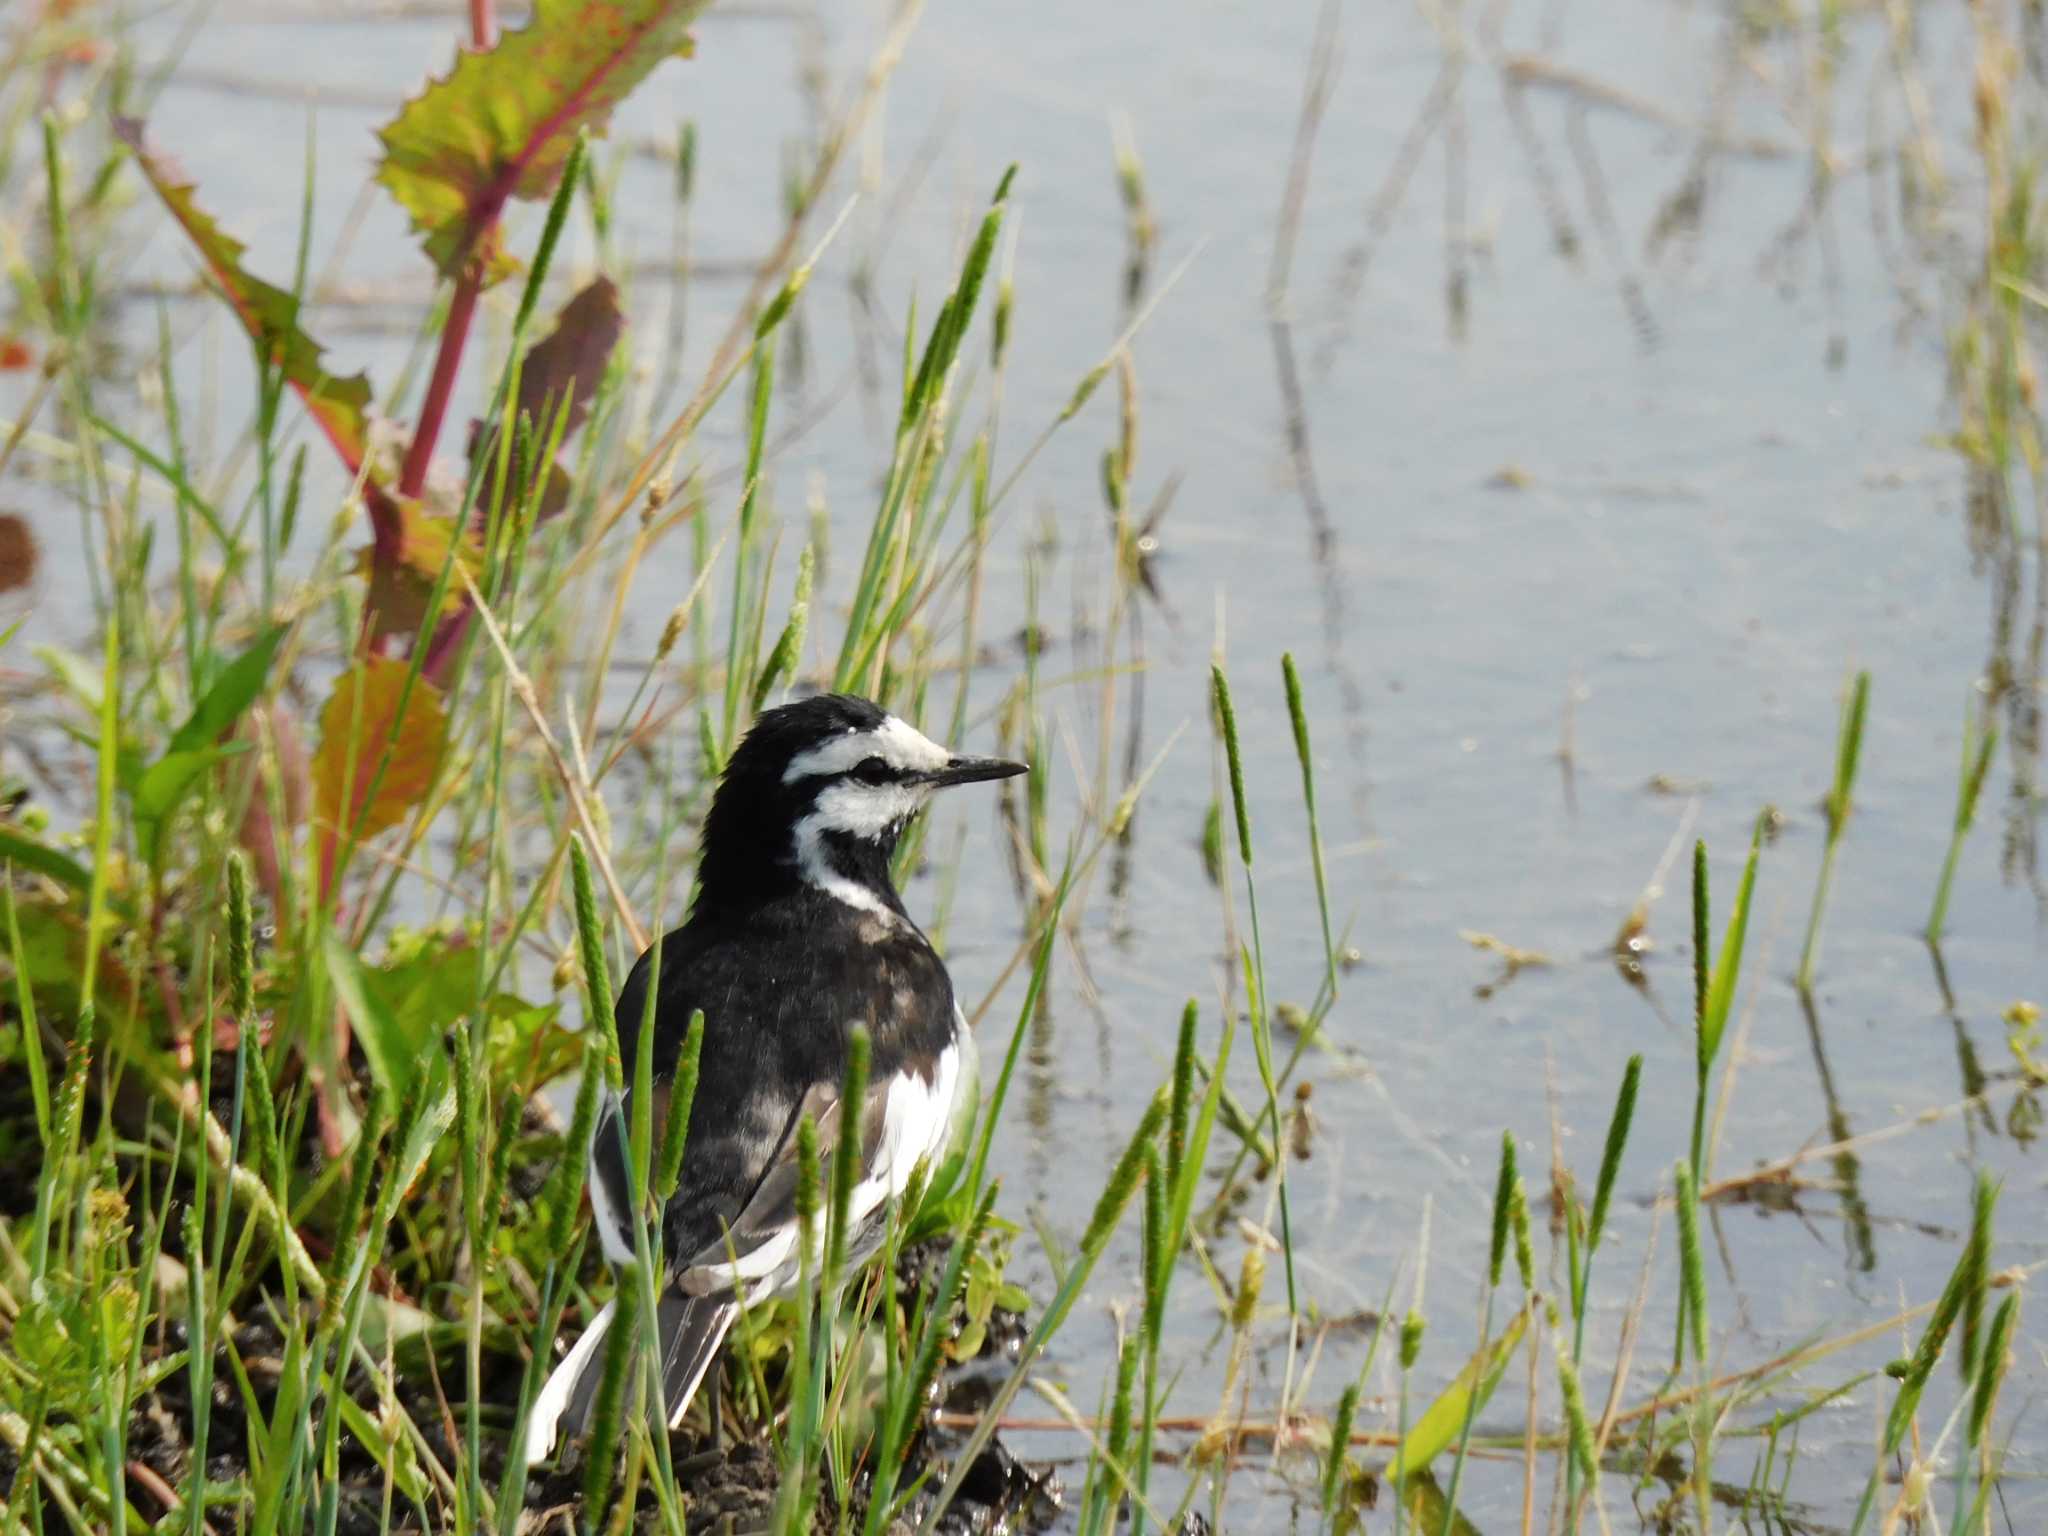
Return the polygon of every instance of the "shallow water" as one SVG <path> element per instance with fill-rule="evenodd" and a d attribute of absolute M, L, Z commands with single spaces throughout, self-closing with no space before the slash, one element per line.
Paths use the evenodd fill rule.
<path fill-rule="evenodd" d="M 1125 237 L 1106 113 L 1128 117 L 1161 231 L 1147 293 L 1190 259 L 1133 344 L 1142 408 L 1138 501 L 1181 477 L 1164 523 L 1139 727 L 1146 757 L 1186 725 L 1137 816 L 1122 895 L 1098 881 L 1047 1011 L 997 1152 L 1012 1215 L 1036 1209 L 1068 1240 L 1168 1060 L 1181 1001 L 1199 996 L 1210 1043 L 1230 947 L 1197 845 L 1215 783 L 1204 714 L 1207 663 L 1222 630 L 1246 740 L 1267 968 L 1276 998 L 1309 1000 L 1322 950 L 1277 658 L 1300 659 L 1315 733 L 1335 918 L 1361 953 L 1328 1025 L 1335 1049 L 1305 1057 L 1320 1134 L 1290 1176 L 1303 1291 L 1328 1315 L 1377 1306 L 1432 1207 L 1422 1394 L 1449 1377 L 1472 1344 L 1498 1136 L 1512 1129 L 1539 1190 L 1556 1121 L 1565 1160 L 1588 1185 L 1624 1057 L 1645 1054 L 1644 1096 L 1588 1331 L 1595 1403 L 1691 1106 L 1690 966 L 1683 858 L 1667 870 L 1640 989 L 1618 972 L 1610 946 L 1674 839 L 1711 848 L 1719 927 L 1759 808 L 1785 816 L 1762 861 L 1719 1175 L 1947 1109 L 1932 1123 L 1807 1167 L 1795 1210 L 1719 1205 L 1709 1275 L 1716 1369 L 1734 1370 L 1933 1297 L 1953 1262 L 1976 1166 L 2004 1177 L 1999 1264 L 2048 1259 L 2042 1153 L 2010 1130 L 2015 1095 L 2000 1010 L 2045 991 L 2038 751 L 2012 724 L 2040 706 L 2043 563 L 2024 504 L 2016 546 L 1987 552 L 1969 522 L 1946 350 L 1982 255 L 1982 170 L 1969 145 L 1970 32 L 1958 15 L 1922 15 L 1917 54 L 1951 191 L 1924 241 L 1902 239 L 1896 150 L 1907 121 L 1882 17 L 1844 17 L 1831 128 L 1843 165 L 1822 218 L 1808 221 L 1811 28 L 1751 41 L 1725 79 L 1726 20 L 1698 7 L 1525 5 L 1488 16 L 1349 6 L 1302 209 L 1288 303 L 1308 457 L 1295 450 L 1264 293 L 1317 20 L 1314 7 L 1146 4 L 933 7 L 897 72 L 877 153 L 886 171 L 806 299 L 807 404 L 830 409 L 774 463 L 774 497 L 794 542 L 814 475 L 832 510 L 841 591 L 887 450 L 856 377 L 849 255 L 878 252 L 884 371 L 914 283 L 927 315 L 1000 168 L 1018 161 L 1017 328 L 998 465 L 1011 462 L 1125 324 Z M 280 78 L 319 89 L 316 267 L 369 169 L 372 127 L 449 47 L 453 15 L 306 22 L 227 8 L 197 33 L 150 119 L 264 272 L 289 269 L 307 109 L 235 84 Z M 615 140 L 669 142 L 686 115 L 701 133 L 685 377 L 693 381 L 739 289 L 716 274 L 774 241 L 783 146 L 809 124 L 798 68 L 815 53 L 845 83 L 874 46 L 873 18 L 742 11 L 705 22 L 696 61 L 668 66 L 623 112 Z M 1026 542 L 1056 537 L 1043 580 L 1048 678 L 1093 665 L 1109 578 L 1097 460 L 1117 429 L 1110 387 L 1032 465 L 997 536 L 985 633 L 1019 628 Z M 348 264 L 399 302 L 324 306 L 311 321 L 342 364 L 394 378 L 429 284 L 394 211 L 371 204 Z M 1963 708 L 2000 655 L 2017 677 L 1997 762 L 1954 889 L 1944 983 L 1920 937 L 1950 828 Z M 1873 675 L 1869 727 L 1808 1018 L 1791 983 L 1819 859 L 1839 700 L 1854 668 Z M 1019 932 L 993 817 L 976 803 L 948 942 L 964 995 L 979 998 Z M 1876 1405 L 1867 1384 L 1808 1422 L 1790 1494 L 1825 1524 L 1844 1524 L 1868 1467 Z M 1136 1297 L 1129 1248 L 1113 1252 L 1057 1349 L 1054 1373 L 1085 1412 L 1099 1401 L 1117 1308 Z M 1190 1269 L 1179 1288 L 1177 1411 L 1212 1410 L 1225 1356 L 1208 1290 Z M 668 170 L 631 157 L 615 191 L 621 255 L 659 269 L 673 250 Z M 78 641 L 84 610 L 76 532 L 47 514 L 35 630 Z M 1708 156 L 1698 225 L 1658 245 L 1650 235 L 1721 107 L 1726 132 L 1785 152 Z M 1058 839 L 1077 795 L 1064 733 L 1093 755 L 1098 688 L 1049 691 Z M 1255 1453 L 1230 1482 L 1228 1529 L 1284 1527 L 1295 1483 Z M 2006 1517 L 2021 1531 L 2042 1520 L 2048 1442 L 2030 1413 L 2015 1438 Z M 1632 1403 L 1669 1347 L 1676 1241 L 1663 1222 Z M 203 305 L 175 304 L 173 328 L 234 400 L 242 353 Z M 1519 1526 L 1519 1469 L 1475 1462 L 1461 1504 L 1480 1531 Z M 642 576 L 627 644 L 644 652 L 688 578 L 680 546 Z M 638 363 L 660 368 L 668 285 L 646 271 L 628 289 Z M 1366 1349 L 1356 1330 L 1329 1336 L 1305 1401 L 1325 1412 Z M 177 239 L 141 208 L 137 274 L 190 271 Z M 1830 1386 L 1901 1351 L 1896 1333 L 1829 1362 L 1801 1385 Z M 1287 1361 L 1267 1324 L 1250 1413 L 1270 1414 Z M 1467 929 L 1549 957 L 1508 979 Z M 2026 1327 L 2015 1403 L 2043 1384 L 2040 1331 Z M 1372 221 L 1404 139 L 1421 134 L 1412 178 Z M 705 432 L 712 467 L 733 461 L 737 400 Z M 1390 1424 L 1394 1381 L 1381 1354 L 1367 1428 Z M 1734 1440 L 1717 1467 L 1739 1489 L 1760 1442 Z M 1013 647 L 975 685 L 985 707 L 1015 678 Z M 1023 1454 L 1074 1456 L 1071 1435 L 1016 1439 Z M 1022 989 L 1012 985 L 986 1026 L 1001 1046 Z M 1518 1383 L 1481 1428 L 1519 1426 Z M 139 302 L 123 325 L 140 349 L 156 323 Z M 1952 1377 L 1943 1370 L 1923 1422 L 1936 1434 Z M 1046 1266 L 1021 1239 L 1020 1277 L 1042 1289 Z M 1609 1513 L 1628 1524 L 1626 1478 L 1609 1478 Z M 149 25 L 146 51 L 170 46 L 176 18 Z M 1952 1112 L 1983 1073 L 1987 1105 Z"/>

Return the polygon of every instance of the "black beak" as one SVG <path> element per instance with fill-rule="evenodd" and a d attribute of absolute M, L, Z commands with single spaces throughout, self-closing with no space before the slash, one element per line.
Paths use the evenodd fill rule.
<path fill-rule="evenodd" d="M 994 758 L 956 756 L 944 767 L 923 776 L 925 783 L 936 788 L 969 783 L 1004 779 L 1029 772 L 1027 764 Z"/>

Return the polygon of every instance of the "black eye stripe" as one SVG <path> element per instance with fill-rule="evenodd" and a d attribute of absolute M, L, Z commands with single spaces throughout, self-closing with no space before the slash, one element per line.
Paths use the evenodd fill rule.
<path fill-rule="evenodd" d="M 870 756 L 858 764 L 850 771 L 850 775 L 855 781 L 864 785 L 877 786 L 890 782 L 896 775 L 884 759 L 878 756 Z"/>

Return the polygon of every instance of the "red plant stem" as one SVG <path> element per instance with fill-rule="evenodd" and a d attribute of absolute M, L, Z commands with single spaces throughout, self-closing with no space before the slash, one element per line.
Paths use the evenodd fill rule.
<path fill-rule="evenodd" d="M 391 494 L 373 480 L 365 478 L 363 484 L 364 497 L 372 528 L 372 564 L 374 570 L 386 574 L 396 568 L 403 556 L 403 522 L 401 513 Z M 363 655 L 386 655 L 389 636 L 378 630 L 374 609 L 366 602 L 359 631 L 358 650 Z"/>
<path fill-rule="evenodd" d="M 438 687 L 445 687 L 451 667 L 468 632 L 472 614 L 465 595 L 452 616 L 442 622 L 430 642 L 421 675 Z"/>
<path fill-rule="evenodd" d="M 455 284 L 421 414 L 401 469 L 398 492 L 404 498 L 417 498 L 423 490 L 436 444 L 444 423 L 486 273 L 501 197 L 486 217 L 478 220 L 465 262 Z M 321 1076 L 317 1103 L 320 1132 L 330 1157 L 340 1154 L 338 1076 L 347 1072 L 350 1032 L 347 1014 L 337 1008 L 334 1023 L 335 1077 Z M 402 524 L 396 508 L 387 506 L 388 516 L 380 518 L 372 498 L 374 568 L 388 574 L 400 561 Z M 481 52 L 494 42 L 494 0 L 469 0 L 472 46 Z M 319 891 L 323 902 L 330 896 L 335 876 L 336 847 L 331 833 L 320 852 Z M 372 654 L 381 652 L 381 638 L 375 634 L 366 612 L 363 650 Z"/>
<path fill-rule="evenodd" d="M 371 521 L 375 562 L 380 566 L 387 568 L 399 559 L 402 542 L 402 518 L 388 491 L 366 476 L 363 483 L 363 499 Z M 352 465 L 349 472 L 356 473 Z"/>
<path fill-rule="evenodd" d="M 627 52 L 623 38 L 619 50 L 589 77 L 577 83 L 557 108 L 531 130 L 518 153 L 495 170 L 485 186 L 471 196 L 463 239 L 464 264 L 455 289 L 420 421 L 406 457 L 399 490 L 405 496 L 417 496 L 424 482 L 434 446 L 441 429 L 486 266 L 491 257 L 498 217 L 522 176 L 546 145 L 575 120 Z M 490 24 L 492 0 L 471 0 L 472 29 Z M 794 222 L 784 236 L 784 246 L 793 244 L 799 226 Z M 650 19 L 629 30 L 642 33 L 655 24 Z M 647 474 L 654 459 L 651 455 L 641 466 Z M 637 483 L 629 495 L 637 497 L 644 486 Z"/>
<path fill-rule="evenodd" d="M 446 414 L 483 283 L 485 258 L 496 221 L 496 209 L 479 222 L 469 246 L 470 256 L 458 277 L 441 337 L 421 416 L 402 467 L 399 490 L 404 497 L 420 496 Z M 479 52 L 491 48 L 495 37 L 494 0 L 469 0 L 472 47 Z"/>
<path fill-rule="evenodd" d="M 482 286 L 481 261 L 472 261 L 456 281 L 420 419 L 400 473 L 399 493 L 405 497 L 418 497 L 423 487 L 436 443 L 444 422 Z"/>

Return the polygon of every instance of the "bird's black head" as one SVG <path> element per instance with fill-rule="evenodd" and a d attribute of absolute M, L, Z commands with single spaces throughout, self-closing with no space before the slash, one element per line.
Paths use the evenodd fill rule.
<path fill-rule="evenodd" d="M 727 764 L 704 827 L 699 871 L 700 901 L 744 904 L 803 882 L 858 906 L 897 906 L 888 866 L 902 830 L 937 788 L 1006 777 L 1027 771 L 1022 764 L 956 755 L 865 698 L 828 693 L 767 710 L 757 718 Z"/>

